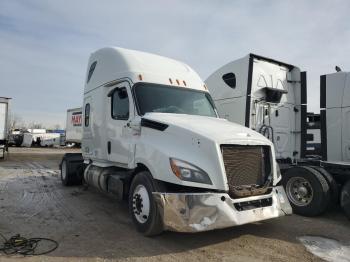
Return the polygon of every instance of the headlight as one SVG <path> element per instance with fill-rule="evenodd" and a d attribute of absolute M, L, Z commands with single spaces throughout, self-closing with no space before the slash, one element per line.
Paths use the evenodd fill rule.
<path fill-rule="evenodd" d="M 194 182 L 199 183 L 210 184 L 211 186 L 212 182 L 207 173 L 198 167 L 195 166 L 187 162 L 180 160 L 172 158 L 170 158 L 170 162 L 171 168 L 174 174 L 180 179 L 186 181 Z"/>

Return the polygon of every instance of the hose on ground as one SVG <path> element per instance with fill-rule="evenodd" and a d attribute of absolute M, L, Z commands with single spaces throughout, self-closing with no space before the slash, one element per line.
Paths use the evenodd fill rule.
<path fill-rule="evenodd" d="M 17 254 L 25 256 L 31 256 L 42 255 L 47 254 L 57 249 L 58 245 L 57 241 L 47 238 L 40 238 L 42 237 L 34 238 L 25 238 L 18 234 L 15 235 L 8 239 L 4 235 L 0 233 L 0 235 L 4 240 L 3 244 L 0 247 L 0 251 L 6 255 L 13 255 Z M 44 243 L 53 246 L 42 250 L 44 248 L 40 247 L 41 251 L 37 251 L 40 243 Z"/>

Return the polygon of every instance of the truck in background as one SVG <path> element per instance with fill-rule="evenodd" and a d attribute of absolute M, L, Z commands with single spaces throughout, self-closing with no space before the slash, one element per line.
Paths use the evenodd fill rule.
<path fill-rule="evenodd" d="M 82 138 L 82 109 L 81 107 L 79 108 L 75 108 L 69 109 L 67 110 L 66 125 L 66 134 L 65 136 L 66 144 L 73 144 L 76 146 L 80 147 Z"/>
<path fill-rule="evenodd" d="M 229 120 L 243 125 L 259 132 L 271 140 L 275 146 L 277 160 L 283 174 L 282 181 L 294 212 L 302 215 L 311 216 L 320 214 L 339 200 L 339 180 L 336 181 L 336 173 L 317 158 L 306 158 L 307 132 L 307 91 L 306 72 L 302 72 L 298 67 L 269 58 L 253 54 L 250 54 L 242 58 L 229 63 L 223 66 L 216 71 L 205 81 L 214 100 L 220 116 Z M 326 123 L 327 127 L 334 124 Z M 322 145 L 325 144 L 323 138 Z"/>
<path fill-rule="evenodd" d="M 63 130 L 56 130 L 36 129 L 28 129 L 22 132 L 23 138 L 21 146 L 26 147 L 38 146 L 45 147 L 61 146 L 64 145 L 64 134 Z"/>
<path fill-rule="evenodd" d="M 210 94 L 200 77 L 188 65 L 165 57 L 127 49 L 111 47 L 98 50 L 90 56 L 84 88 L 82 154 L 65 154 L 60 165 L 62 184 L 67 185 L 81 183 L 83 179 L 89 184 L 120 199 L 128 199 L 131 217 L 137 229 L 147 236 L 158 234 L 164 230 L 187 232 L 196 232 L 228 227 L 274 218 L 291 213 L 291 208 L 282 186 L 276 186 L 281 177 L 275 158 L 275 151 L 272 142 L 260 134 L 248 128 L 219 118 Z"/>
<path fill-rule="evenodd" d="M 19 147 L 22 145 L 24 137 L 23 132 L 23 130 L 19 129 L 15 129 L 10 132 L 8 145 L 10 146 L 14 146 Z"/>
<path fill-rule="evenodd" d="M 4 158 L 5 156 L 5 151 L 8 151 L 8 147 L 9 129 L 9 103 L 11 98 L 4 97 L 0 97 L 0 158 Z"/>

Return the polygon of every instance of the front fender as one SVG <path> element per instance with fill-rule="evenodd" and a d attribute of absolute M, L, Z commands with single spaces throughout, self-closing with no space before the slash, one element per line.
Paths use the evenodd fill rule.
<path fill-rule="evenodd" d="M 204 138 L 198 137 L 194 137 L 188 134 L 181 134 L 181 136 L 168 130 L 165 132 L 144 128 L 142 131 L 138 141 L 136 144 L 135 157 L 135 164 L 142 164 L 148 167 L 154 179 L 176 184 L 184 186 L 204 188 L 220 190 L 225 190 L 226 178 L 222 169 L 223 168 L 220 161 L 221 152 L 214 142 Z M 181 180 L 172 172 L 170 164 L 170 158 L 175 158 L 184 160 L 201 168 L 208 174 L 212 182 L 212 185 L 185 181 Z"/>

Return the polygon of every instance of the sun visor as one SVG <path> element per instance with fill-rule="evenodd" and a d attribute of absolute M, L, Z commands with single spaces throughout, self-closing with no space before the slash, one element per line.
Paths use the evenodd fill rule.
<path fill-rule="evenodd" d="M 273 88 L 269 87 L 266 87 L 262 88 L 263 93 L 264 91 L 265 96 L 265 100 L 266 102 L 275 103 L 279 103 L 283 94 L 287 94 L 288 92 L 288 91 L 281 89 Z"/>

